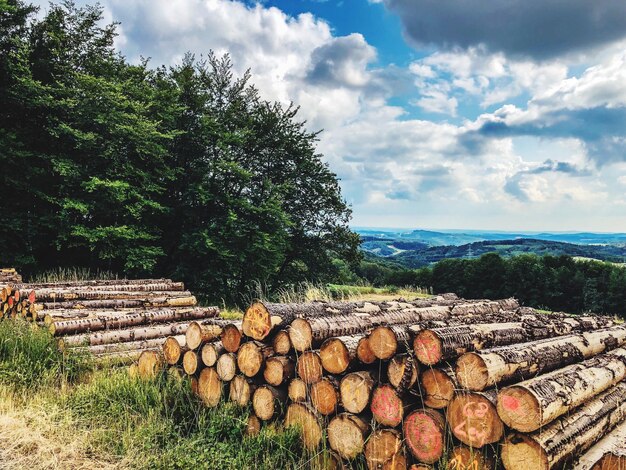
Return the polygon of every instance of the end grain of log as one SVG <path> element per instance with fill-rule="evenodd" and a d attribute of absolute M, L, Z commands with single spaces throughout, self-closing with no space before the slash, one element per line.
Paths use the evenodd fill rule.
<path fill-rule="evenodd" d="M 306 449 L 311 450 L 318 448 L 322 440 L 323 432 L 320 419 L 314 411 L 304 403 L 293 403 L 288 406 L 285 421 L 285 427 L 295 427 L 301 429 L 303 444 Z"/>
<path fill-rule="evenodd" d="M 219 404 L 222 394 L 222 383 L 214 367 L 209 367 L 202 370 L 198 378 L 198 395 L 206 406 L 213 408 Z"/>
<path fill-rule="evenodd" d="M 260 419 L 254 414 L 250 414 L 247 421 L 246 426 L 244 433 L 246 437 L 252 437 L 256 436 L 260 433 L 262 425 Z"/>
<path fill-rule="evenodd" d="M 454 436 L 463 443 L 475 449 L 479 449 L 488 444 L 492 444 L 501 440 L 504 434 L 504 426 L 497 412 L 496 405 L 497 392 L 492 390 L 487 392 L 458 392 L 448 406 L 446 413 L 448 423 Z"/>
<path fill-rule="evenodd" d="M 153 379 L 163 370 L 164 364 L 164 360 L 161 353 L 154 351 L 145 351 L 141 353 L 138 362 L 138 376 L 144 379 Z"/>
<path fill-rule="evenodd" d="M 236 375 L 230 383 L 229 392 L 229 400 L 243 407 L 248 405 L 256 388 L 256 384 L 254 384 L 252 380 L 242 375 Z"/>
<path fill-rule="evenodd" d="M 333 418 L 329 423 L 327 431 L 330 447 L 344 459 L 349 460 L 353 459 L 363 452 L 366 440 L 370 430 L 369 425 L 362 419 L 358 416 L 347 413 L 342 413 Z"/>
<path fill-rule="evenodd" d="M 265 361 L 273 352 L 271 347 L 255 341 L 249 341 L 241 346 L 237 354 L 237 364 L 240 371 L 247 377 L 253 377 L 260 373 L 263 368 Z"/>
<path fill-rule="evenodd" d="M 187 375 L 194 375 L 198 370 L 200 365 L 199 360 L 198 354 L 194 351 L 188 350 L 183 356 L 183 369 Z"/>
<path fill-rule="evenodd" d="M 267 385 L 262 385 L 255 390 L 252 399 L 253 409 L 257 417 L 263 421 L 268 421 L 272 419 L 283 411 L 283 405 L 286 401 L 286 394 L 284 390 Z"/>
<path fill-rule="evenodd" d="M 221 341 L 214 341 L 212 342 L 206 343 L 202 346 L 200 354 L 202 363 L 207 367 L 213 367 L 217 363 L 218 357 L 226 351 Z"/>
<path fill-rule="evenodd" d="M 236 353 L 241 345 L 242 337 L 241 323 L 232 323 L 224 326 L 220 336 L 223 345 L 227 352 L 232 353 Z"/>
<path fill-rule="evenodd" d="M 216 370 L 220 379 L 224 382 L 230 382 L 235 376 L 237 372 L 237 359 L 235 353 L 225 353 L 220 356 L 217 362 L 216 366 Z"/>
<path fill-rule="evenodd" d="M 272 344 L 275 354 L 280 355 L 287 355 L 290 351 L 292 347 L 288 332 L 285 330 L 280 330 L 273 339 Z"/>
<path fill-rule="evenodd" d="M 168 337 L 165 341 L 163 345 L 163 353 L 165 360 L 168 365 L 173 365 L 178 364 L 181 360 L 183 355 L 188 349 L 185 344 L 180 344 L 178 340 L 174 337 Z"/>
<path fill-rule="evenodd" d="M 291 401 L 295 403 L 303 402 L 307 400 L 308 395 L 308 391 L 306 383 L 302 379 L 298 378 L 294 378 L 289 382 L 288 389 L 288 396 Z"/>
<path fill-rule="evenodd" d="M 417 382 L 419 372 L 417 362 L 410 356 L 405 354 L 403 355 L 397 355 L 392 358 L 387 367 L 387 376 L 390 384 L 400 391 L 406 390 L 412 388 Z"/>
<path fill-rule="evenodd" d="M 285 356 L 274 356 L 267 359 L 265 363 L 265 368 L 263 374 L 265 381 L 272 386 L 279 386 L 293 378 L 295 374 L 295 364 L 291 359 Z"/>
<path fill-rule="evenodd" d="M 436 409 L 442 409 L 447 407 L 454 396 L 455 391 L 458 387 L 456 381 L 453 369 L 449 367 L 432 368 L 426 369 L 421 375 L 421 384 L 424 395 L 424 404 L 428 407 Z"/>
<path fill-rule="evenodd" d="M 375 382 L 371 373 L 367 371 L 352 372 L 343 377 L 340 383 L 340 393 L 342 405 L 346 411 L 354 414 L 358 414 L 364 411 L 369 404 L 371 395 L 374 387 Z"/>
<path fill-rule="evenodd" d="M 401 424 L 404 417 L 405 405 L 402 399 L 391 385 L 383 384 L 377 387 L 373 393 L 370 408 L 374 418 L 378 423 L 384 426 L 395 427 Z"/>
<path fill-rule="evenodd" d="M 318 351 L 306 351 L 299 356 L 296 364 L 298 376 L 307 384 L 311 384 L 321 380 L 323 374 L 323 370 L 320 357 Z"/>
<path fill-rule="evenodd" d="M 331 377 L 327 377 L 311 385 L 310 393 L 312 406 L 323 416 L 328 416 L 334 414 L 337 410 L 339 399 L 339 394 L 337 381 Z"/>
<path fill-rule="evenodd" d="M 412 412 L 408 414 L 404 421 L 403 428 L 403 434 L 408 449 L 415 459 L 423 463 L 430 464 L 434 464 L 442 457 L 445 446 L 445 422 L 443 416 L 438 412 L 432 409 L 424 408 Z"/>
<path fill-rule="evenodd" d="M 397 430 L 387 429 L 378 429 L 371 434 L 366 443 L 364 454 L 368 469 L 373 470 L 381 469 L 402 450 L 402 436 Z"/>

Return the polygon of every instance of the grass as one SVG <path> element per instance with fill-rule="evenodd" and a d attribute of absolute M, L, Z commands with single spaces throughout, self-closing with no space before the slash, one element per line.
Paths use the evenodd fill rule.
<path fill-rule="evenodd" d="M 72 281 L 95 280 L 106 280 L 119 279 L 118 275 L 114 274 L 113 272 L 96 270 L 94 271 L 88 268 L 80 267 L 69 267 L 65 268 L 58 268 L 51 270 L 40 272 L 35 274 L 28 279 L 28 282 L 35 283 L 66 282 Z"/>

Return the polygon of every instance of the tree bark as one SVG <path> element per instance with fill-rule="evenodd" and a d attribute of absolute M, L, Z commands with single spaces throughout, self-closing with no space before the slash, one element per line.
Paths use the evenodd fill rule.
<path fill-rule="evenodd" d="M 353 459 L 363 452 L 366 440 L 370 430 L 370 425 L 358 416 L 347 413 L 342 413 L 333 418 L 329 423 L 327 431 L 330 447 L 344 459 L 349 460 Z"/>
<path fill-rule="evenodd" d="M 131 300 L 138 299 L 142 300 L 154 298 L 169 297 L 173 298 L 184 297 L 189 297 L 192 295 L 190 291 L 175 290 L 174 291 L 149 289 L 140 291 L 134 289 L 130 290 L 94 289 L 37 289 L 35 292 L 36 302 L 77 302 L 93 300 Z"/>
<path fill-rule="evenodd" d="M 544 427 L 539 431 L 528 434 L 514 433 L 508 436 L 502 446 L 502 460 L 506 470 L 539 469 L 549 469 L 572 463 L 571 459 L 584 452 L 623 421 L 623 417 L 626 413 L 626 383 L 621 382 L 583 405 L 568 415 L 564 416 Z"/>
<path fill-rule="evenodd" d="M 306 449 L 311 450 L 318 448 L 322 440 L 323 432 L 320 417 L 308 405 L 301 403 L 291 403 L 287 409 L 285 421 L 285 427 L 296 427 L 301 429 L 303 444 Z"/>
<path fill-rule="evenodd" d="M 156 308 L 179 307 L 191 307 L 195 306 L 197 302 L 195 296 L 184 296 L 177 295 L 173 296 L 148 297 L 133 299 L 117 299 L 95 300 L 61 301 L 63 302 L 38 302 L 35 304 L 38 310 L 69 309 L 98 309 L 137 308 Z"/>
<path fill-rule="evenodd" d="M 98 355 L 110 353 L 136 350 L 151 349 L 158 349 L 162 347 L 167 338 L 157 338 L 146 340 L 121 343 L 116 343 L 94 346 L 83 347 L 75 348 L 74 351 L 79 352 L 88 352 L 94 355 Z M 172 338 L 184 340 L 184 336 L 180 336 L 172 337 Z"/>
<path fill-rule="evenodd" d="M 170 279 L 161 278 L 157 279 L 122 279 L 100 280 L 65 281 L 57 282 L 29 283 L 18 283 L 15 287 L 21 289 L 35 289 L 58 288 L 68 288 L 91 287 L 121 285 L 132 285 L 155 284 L 178 284 Z M 177 289 L 169 289 L 173 291 Z"/>
<path fill-rule="evenodd" d="M 389 382 L 398 392 L 401 396 L 406 391 L 414 387 L 418 382 L 419 368 L 417 362 L 412 355 L 409 354 L 395 355 L 388 364 L 387 369 L 387 377 Z"/>
<path fill-rule="evenodd" d="M 610 352 L 529 380 L 501 389 L 498 395 L 498 413 L 505 424 L 514 429 L 523 432 L 531 432 L 543 427 L 560 416 L 568 412 L 626 378 L 626 349 L 619 348 Z"/>
<path fill-rule="evenodd" d="M 446 411 L 447 421 L 454 436 L 463 443 L 475 449 L 479 449 L 486 445 L 498 442 L 504 436 L 504 426 L 497 412 L 496 405 L 497 391 L 491 390 L 487 392 L 472 392 L 468 393 L 462 392 L 457 393 L 451 401 Z"/>
<path fill-rule="evenodd" d="M 470 390 L 479 391 L 495 385 L 522 380 L 582 361 L 601 353 L 606 352 L 626 344 L 626 326 L 619 325 L 600 330 L 526 343 L 519 344 L 482 351 L 466 353 L 457 360 L 456 372 L 460 385 Z"/>
<path fill-rule="evenodd" d="M 586 452 L 580 458 L 574 470 L 622 470 L 626 468 L 626 421 L 623 421 L 611 431 L 607 433 L 594 445 Z"/>
<path fill-rule="evenodd" d="M 407 415 L 403 425 L 403 434 L 408 449 L 416 460 L 423 463 L 432 464 L 436 462 L 442 457 L 445 446 L 445 422 L 443 416 L 437 411 L 428 408 L 424 408 L 413 411 Z"/>

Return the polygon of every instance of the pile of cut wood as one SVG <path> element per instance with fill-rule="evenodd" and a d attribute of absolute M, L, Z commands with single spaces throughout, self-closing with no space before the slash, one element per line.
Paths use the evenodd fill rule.
<path fill-rule="evenodd" d="M 407 302 L 318 302 L 295 304 L 253 303 L 239 323 L 215 319 L 192 322 L 184 335 L 168 338 L 160 351 L 144 352 L 131 371 L 148 378 L 164 370 L 189 378 L 190 386 L 205 404 L 212 407 L 226 399 L 251 408 L 248 430 L 253 434 L 265 423 L 277 419 L 302 429 L 304 445 L 309 449 L 329 448 L 331 453 L 318 453 L 332 469 L 363 458 L 370 469 L 401 469 L 410 468 L 492 469 L 501 461 L 506 469 L 546 469 L 572 462 L 602 438 L 592 452 L 612 462 L 624 458 L 614 442 L 624 443 L 626 400 L 626 326 L 614 324 L 612 318 L 593 316 L 547 315 L 519 306 L 515 300 L 465 300 L 450 295 Z"/>
<path fill-rule="evenodd" d="M 58 340 L 59 347 L 63 350 L 90 352 L 102 363 L 129 363 L 135 361 L 143 351 L 160 350 L 167 337 L 174 335 L 184 335 L 191 321 L 211 318 L 219 315 L 218 307 L 197 307 L 196 298 L 184 288 L 183 283 L 165 279 L 148 279 L 128 280 L 122 279 L 28 284 L 15 284 L 10 287 L 14 292 L 29 292 L 28 307 L 16 313 L 47 328 Z"/>

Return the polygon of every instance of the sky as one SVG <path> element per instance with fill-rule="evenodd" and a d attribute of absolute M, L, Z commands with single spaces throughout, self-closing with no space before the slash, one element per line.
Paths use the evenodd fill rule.
<path fill-rule="evenodd" d="M 153 66 L 177 64 L 188 50 L 198 57 L 210 51 L 230 54 L 238 74 L 250 68 L 254 82 L 265 99 L 301 105 L 300 117 L 311 131 L 323 129 L 317 148 L 340 179 L 343 195 L 353 209 L 353 226 L 457 229 L 626 232 L 626 1 L 617 0 L 267 0 L 258 2 L 225 0 L 100 0 L 106 19 L 121 22 L 116 47 L 132 62 L 148 56 Z M 48 1 L 39 1 L 44 12 Z"/>

